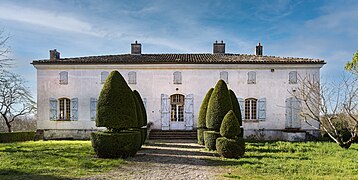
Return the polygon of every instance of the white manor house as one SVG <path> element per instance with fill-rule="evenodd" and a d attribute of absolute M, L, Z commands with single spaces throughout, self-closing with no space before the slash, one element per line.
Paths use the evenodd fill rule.
<path fill-rule="evenodd" d="M 307 133 L 314 134 L 319 133 L 306 124 L 299 115 L 299 104 L 291 95 L 299 85 L 298 77 L 313 76 L 319 81 L 321 67 L 326 63 L 322 60 L 315 59 L 267 56 L 263 56 L 263 48 L 259 43 L 253 55 L 225 53 L 225 45 L 222 41 L 213 43 L 213 53 L 199 54 L 141 54 L 141 44 L 136 42 L 131 45 L 131 54 L 126 54 L 65 58 L 60 58 L 60 53 L 55 50 L 50 50 L 50 59 L 40 60 L 35 60 L 31 63 L 37 70 L 37 93 L 38 115 L 37 126 L 38 130 L 43 131 L 45 139 L 71 138 L 76 139 L 89 139 L 91 132 L 104 129 L 95 127 L 96 105 L 97 99 L 107 76 L 113 70 L 118 70 L 124 77 L 131 88 L 139 91 L 146 106 L 148 121 L 153 123 L 151 129 L 164 130 L 195 130 L 197 126 L 197 118 L 202 101 L 207 91 L 215 85 L 219 79 L 224 80 L 237 96 L 241 107 L 245 138 L 258 137 L 269 140 L 292 140 L 292 138 L 304 138 Z"/>

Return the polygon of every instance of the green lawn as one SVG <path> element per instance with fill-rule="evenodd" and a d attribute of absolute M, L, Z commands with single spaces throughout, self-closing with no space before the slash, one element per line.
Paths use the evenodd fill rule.
<path fill-rule="evenodd" d="M 279 142 L 252 142 L 246 144 L 246 152 L 245 157 L 237 160 L 223 159 L 218 161 L 212 160 L 219 165 L 231 169 L 231 173 L 224 174 L 223 176 L 227 178 L 248 179 L 358 179 L 358 144 L 355 144 L 348 150 L 340 148 L 337 144 L 329 142 L 315 142 L 301 143 Z"/>
<path fill-rule="evenodd" d="M 92 175 L 108 171 L 125 163 L 122 159 L 100 159 L 96 157 L 90 141 L 39 141 L 35 142 L 28 142 L 16 143 L 0 144 L 0 179 L 61 179 L 81 177 Z"/>

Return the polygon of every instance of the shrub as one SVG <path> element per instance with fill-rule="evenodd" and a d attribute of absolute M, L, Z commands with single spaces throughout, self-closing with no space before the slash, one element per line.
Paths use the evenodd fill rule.
<path fill-rule="evenodd" d="M 239 126 L 242 126 L 242 118 L 241 111 L 239 103 L 235 94 L 232 90 L 229 90 L 231 100 L 233 108 L 233 110 L 238 120 L 239 124 Z"/>
<path fill-rule="evenodd" d="M 223 119 L 227 112 L 232 109 L 232 105 L 228 89 L 226 84 L 223 80 L 219 80 L 214 89 L 211 95 L 208 105 L 206 117 L 206 125 L 208 129 L 215 130 L 219 131 Z"/>
<path fill-rule="evenodd" d="M 130 156 L 134 156 L 140 147 L 141 145 L 141 136 L 139 131 L 123 131 L 119 133 L 97 132 L 91 133 L 91 139 L 92 145 L 98 157 L 103 158 L 126 158 Z"/>
<path fill-rule="evenodd" d="M 137 100 L 138 103 L 139 101 L 139 105 L 141 109 L 141 121 L 139 122 L 140 126 L 138 127 L 142 127 L 147 125 L 147 115 L 145 107 L 141 97 L 138 91 L 134 90 L 133 92 L 134 96 Z"/>
<path fill-rule="evenodd" d="M 142 127 L 139 129 L 141 133 L 141 144 L 143 145 L 145 142 L 147 138 L 147 127 Z"/>
<path fill-rule="evenodd" d="M 243 139 L 242 138 L 238 139 L 229 139 L 225 137 L 218 137 L 216 141 L 216 148 L 219 155 L 226 158 L 238 158 L 243 156 L 245 152 L 245 143 Z"/>
<path fill-rule="evenodd" d="M 216 150 L 216 139 L 220 137 L 220 133 L 215 131 L 204 131 L 204 139 L 205 147 L 209 150 Z"/>
<path fill-rule="evenodd" d="M 230 110 L 225 116 L 221 125 L 220 130 L 220 135 L 227 138 L 233 139 L 237 137 L 240 133 L 240 128 L 238 120 L 235 115 L 233 110 Z"/>
<path fill-rule="evenodd" d="M 197 129 L 197 132 L 198 144 L 203 145 L 205 145 L 204 138 L 204 131 L 205 133 L 206 129 L 201 128 L 203 129 Z"/>
<path fill-rule="evenodd" d="M 139 128 L 143 126 L 144 125 L 142 125 L 144 121 L 143 117 L 142 108 L 140 104 L 141 104 L 141 101 L 140 101 L 138 96 L 136 95 L 138 92 L 134 90 L 133 92 L 133 96 L 135 100 L 136 109 L 137 119 L 137 124 L 138 122 L 137 127 Z"/>
<path fill-rule="evenodd" d="M 36 132 L 33 131 L 29 132 L 18 132 L 4 133 L 0 133 L 0 143 L 6 143 L 17 142 L 26 141 L 30 141 L 34 139 L 35 133 Z"/>
<path fill-rule="evenodd" d="M 211 88 L 206 94 L 202 103 L 200 109 L 198 117 L 198 128 L 206 128 L 206 117 L 208 104 L 212 93 L 214 89 L 215 88 Z"/>
<path fill-rule="evenodd" d="M 137 120 L 136 107 L 135 102 L 132 91 L 122 76 L 118 71 L 112 71 L 107 78 L 100 93 L 98 100 L 97 108 L 96 127 L 106 127 L 109 129 L 125 129 L 131 127 L 135 127 L 138 125 Z"/>

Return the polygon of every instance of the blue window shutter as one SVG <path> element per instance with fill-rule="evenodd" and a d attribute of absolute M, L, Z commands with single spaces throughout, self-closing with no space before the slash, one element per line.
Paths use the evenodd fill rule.
<path fill-rule="evenodd" d="M 286 128 L 291 128 L 293 127 L 292 122 L 292 103 L 293 99 L 291 96 L 289 99 L 288 97 L 285 101 L 286 107 L 286 115 L 285 113 L 286 119 Z"/>
<path fill-rule="evenodd" d="M 266 118 L 266 98 L 260 98 L 258 101 L 258 105 L 257 109 L 258 119 L 261 120 L 265 120 Z"/>
<path fill-rule="evenodd" d="M 162 130 L 169 130 L 170 114 L 170 98 L 165 94 L 161 94 L 161 114 L 162 126 Z"/>
<path fill-rule="evenodd" d="M 194 115 L 194 95 L 192 94 L 188 94 L 185 98 L 185 104 L 184 102 L 185 110 L 185 122 L 187 127 L 192 127 L 194 122 L 193 123 Z"/>
<path fill-rule="evenodd" d="M 52 98 L 51 97 L 49 102 L 50 102 L 49 106 L 50 104 L 49 110 L 50 108 L 50 120 L 57 120 L 57 103 L 58 105 L 57 99 Z"/>
<path fill-rule="evenodd" d="M 248 84 L 256 84 L 256 72 L 252 71 L 248 72 Z"/>
<path fill-rule="evenodd" d="M 245 102 L 244 98 L 239 98 L 241 97 L 237 98 L 239 103 L 241 113 L 242 119 L 243 121 L 244 119 L 245 112 L 245 108 L 244 105 L 245 107 Z"/>
<path fill-rule="evenodd" d="M 59 83 L 62 84 L 68 84 L 68 72 L 64 71 L 60 72 L 60 78 Z"/>
<path fill-rule="evenodd" d="M 90 98 L 90 118 L 93 122 L 96 118 L 96 113 L 97 99 L 95 98 Z"/>
<path fill-rule="evenodd" d="M 78 120 L 78 98 L 73 98 L 72 97 L 70 106 L 71 108 L 71 120 Z"/>

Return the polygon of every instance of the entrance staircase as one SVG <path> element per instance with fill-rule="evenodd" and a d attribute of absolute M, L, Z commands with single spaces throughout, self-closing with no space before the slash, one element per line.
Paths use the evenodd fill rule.
<path fill-rule="evenodd" d="M 149 139 L 154 140 L 196 140 L 197 138 L 197 130 L 158 130 L 151 130 L 149 135 Z"/>

